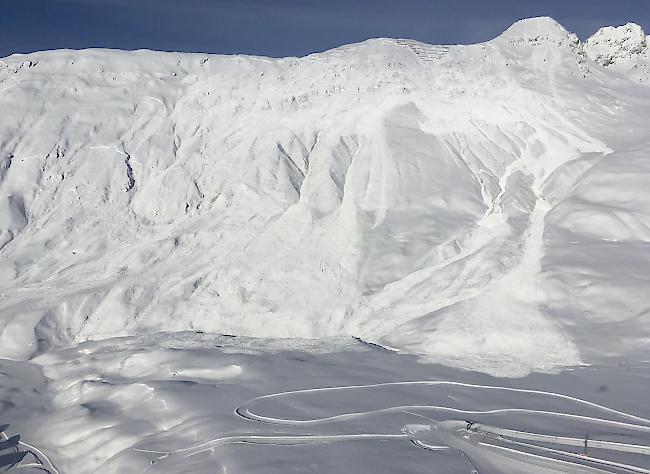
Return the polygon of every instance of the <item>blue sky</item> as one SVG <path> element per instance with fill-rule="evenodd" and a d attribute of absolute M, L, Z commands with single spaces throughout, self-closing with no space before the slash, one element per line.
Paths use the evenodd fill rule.
<path fill-rule="evenodd" d="M 128 49 L 146 48 L 160 50 L 256 54 L 274 56 L 300 55 L 370 38 L 383 36 L 412 38 L 431 43 L 471 43 L 491 39 L 519 18 L 544 15 L 552 16 L 570 30 L 585 38 L 601 26 L 622 24 L 632 20 L 641 24 L 647 32 L 650 28 L 650 0 L 336 0 L 1 0 L 0 5 L 0 58 L 16 52 L 28 52 L 46 49 L 100 47 Z"/>

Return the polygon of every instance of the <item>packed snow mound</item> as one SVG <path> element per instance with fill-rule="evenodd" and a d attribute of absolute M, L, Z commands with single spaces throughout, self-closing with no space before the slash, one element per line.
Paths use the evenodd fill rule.
<path fill-rule="evenodd" d="M 428 360 L 504 375 L 631 357 L 647 349 L 650 338 L 650 188 L 649 133 L 650 88 L 635 77 L 589 60 L 577 39 L 550 18 L 521 21 L 493 41 L 469 46 L 433 46 L 409 40 L 375 39 L 300 58 L 271 59 L 262 57 L 95 50 L 46 52 L 11 56 L 0 61 L 0 306 L 0 356 L 26 359 L 56 346 L 120 335 L 187 330 L 265 337 L 319 338 L 349 335 L 421 355 Z"/>

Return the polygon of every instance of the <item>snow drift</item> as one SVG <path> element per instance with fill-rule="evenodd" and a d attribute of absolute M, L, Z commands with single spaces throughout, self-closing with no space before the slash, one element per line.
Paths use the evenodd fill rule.
<path fill-rule="evenodd" d="M 584 44 L 549 17 L 519 21 L 495 40 L 470 46 L 433 46 L 409 40 L 375 39 L 298 59 L 97 50 L 44 52 L 3 58 L 0 67 L 0 356 L 25 359 L 51 348 L 91 339 L 147 332 L 189 330 L 267 337 L 322 337 L 352 335 L 421 355 L 429 360 L 505 375 L 634 356 L 650 341 L 650 132 L 647 37 L 637 25 L 602 29 Z"/>

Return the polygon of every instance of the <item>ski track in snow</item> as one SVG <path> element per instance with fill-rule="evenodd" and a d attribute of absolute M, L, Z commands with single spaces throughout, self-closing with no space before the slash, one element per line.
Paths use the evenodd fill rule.
<path fill-rule="evenodd" d="M 27 433 L 61 467 L 77 472 L 149 461 L 135 452 L 163 455 L 150 470 L 229 445 L 254 444 L 295 445 L 377 440 L 409 443 L 443 457 L 457 449 L 473 469 L 488 464 L 487 472 L 521 472 L 521 463 L 537 472 L 647 472 L 649 420 L 606 407 L 635 405 L 640 394 L 620 394 L 599 404 L 550 392 L 431 380 L 350 386 L 351 381 L 455 378 L 449 372 L 429 373 L 414 368 L 412 359 L 500 377 L 531 377 L 532 386 L 565 390 L 547 379 L 536 385 L 534 376 L 544 373 L 563 381 L 565 367 L 622 367 L 647 358 L 650 333 L 650 172 L 648 122 L 650 103 L 648 38 L 638 25 L 602 29 L 584 43 L 549 17 L 519 21 L 498 37 L 478 45 L 437 46 L 404 39 L 374 39 L 297 59 L 100 50 L 39 52 L 0 59 L 0 329 L 0 357 L 16 361 L 32 359 L 48 373 L 46 382 L 27 371 L 34 390 L 22 391 L 20 362 L 0 374 L 12 424 L 25 416 Z M 273 358 L 279 368 L 243 355 L 246 347 L 306 351 L 339 337 L 394 351 L 375 353 L 349 372 L 334 374 L 314 359 L 302 366 L 287 354 Z M 238 356 L 215 368 L 224 340 L 218 334 L 236 335 Z M 314 418 L 291 417 L 294 399 L 313 404 Z M 295 371 L 303 376 L 290 387 L 334 385 L 328 388 L 283 391 Z M 404 395 L 420 396 L 418 386 L 435 395 L 409 405 Z M 274 432 L 238 433 L 250 421 Z M 266 392 L 277 392 L 257 398 L 230 413 L 239 400 Z M 604 375 L 644 387 L 637 374 L 618 377 Z M 239 459 L 233 465 L 260 467 L 260 459 Z M 582 430 L 596 430 L 579 454 Z M 216 386 L 226 397 L 206 408 Z M 40 415 L 50 421 L 53 431 L 39 432 Z M 381 423 L 402 416 L 420 425 Z M 465 377 L 459 370 L 459 381 L 486 381 L 476 374 Z M 399 366 L 387 379 L 382 362 Z M 182 443 L 188 447 L 173 451 L 155 451 Z M 453 420 L 476 416 L 475 425 Z M 28 403 L 41 404 L 42 412 L 31 412 Z M 377 396 L 356 400 L 354 391 Z M 284 473 L 280 460 L 268 467 Z M 439 395 L 449 389 L 449 406 Z M 49 458 L 30 447 L 45 464 Z"/>
<path fill-rule="evenodd" d="M 49 474 L 59 474 L 59 472 L 47 455 L 38 448 L 21 440 L 18 444 L 17 450 L 20 449 L 27 452 L 34 458 L 33 462 L 23 460 L 18 464 L 9 468 L 14 467 L 18 469 L 33 469 L 45 472 Z M 3 430 L 0 434 L 1 439 L 8 440 L 9 438 Z"/>
<path fill-rule="evenodd" d="M 401 433 L 367 433 L 324 435 L 275 435 L 246 434 L 217 438 L 184 448 L 168 451 L 132 448 L 136 451 L 159 455 L 151 464 L 165 462 L 169 457 L 191 456 L 229 444 L 240 443 L 283 445 L 295 445 L 333 443 L 364 440 L 410 441 L 416 446 L 432 451 L 454 449 L 463 453 L 471 464 L 471 458 L 476 456 L 475 448 L 481 449 L 488 458 L 497 451 L 507 458 L 525 456 L 530 460 L 531 470 L 542 460 L 554 463 L 564 472 L 584 472 L 579 469 L 590 466 L 620 469 L 624 472 L 647 474 L 650 470 L 638 466 L 607 460 L 607 452 L 633 453 L 650 456 L 650 445 L 644 444 L 622 443 L 603 439 L 577 438 L 558 433 L 553 435 L 500 428 L 480 423 L 443 418 L 437 421 L 421 414 L 432 412 L 449 413 L 469 420 L 481 415 L 496 415 L 500 414 L 551 417 L 589 423 L 612 430 L 627 430 L 633 433 L 639 433 L 639 440 L 647 442 L 650 432 L 650 420 L 582 399 L 552 392 L 446 381 L 431 380 L 328 387 L 287 391 L 258 397 L 237 408 L 234 412 L 236 416 L 262 424 L 295 426 L 315 426 L 391 413 L 402 413 L 427 419 L 433 423 L 423 430 L 422 425 L 410 430 L 411 425 L 405 425 Z M 270 400 L 277 401 L 283 398 L 346 391 L 379 390 L 383 388 L 397 388 L 411 386 L 449 386 L 471 390 L 500 391 L 524 395 L 547 397 L 596 410 L 627 421 L 623 422 L 610 419 L 579 415 L 573 413 L 511 408 L 478 411 L 431 405 L 415 405 L 395 406 L 378 410 L 347 413 L 318 418 L 304 419 L 280 418 L 254 411 L 251 406 Z M 442 439 L 447 439 L 447 443 L 432 445 L 422 438 L 422 432 L 429 430 L 441 433 Z M 584 448 L 585 453 L 576 453 L 555 448 L 548 448 L 548 444 Z M 587 456 L 587 450 L 598 450 L 598 456 Z M 537 441 L 545 445 L 526 443 L 521 441 Z M 508 447 L 498 445 L 505 443 Z"/>

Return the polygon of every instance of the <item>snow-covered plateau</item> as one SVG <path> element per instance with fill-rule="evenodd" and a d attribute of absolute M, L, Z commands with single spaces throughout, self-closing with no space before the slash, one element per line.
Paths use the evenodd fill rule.
<path fill-rule="evenodd" d="M 647 36 L 637 24 L 604 28 L 584 42 L 549 17 L 519 21 L 495 39 L 476 45 L 435 46 L 404 39 L 373 39 L 296 59 L 118 50 L 61 50 L 9 56 L 0 60 L 0 358 L 0 422 L 8 422 L 47 454 L 58 472 L 309 472 L 650 473 L 650 125 L 650 55 Z"/>

